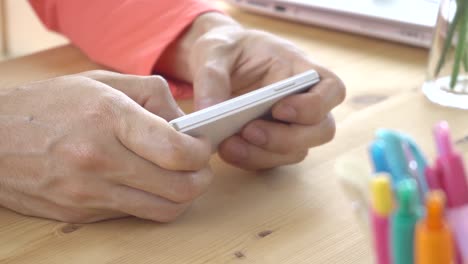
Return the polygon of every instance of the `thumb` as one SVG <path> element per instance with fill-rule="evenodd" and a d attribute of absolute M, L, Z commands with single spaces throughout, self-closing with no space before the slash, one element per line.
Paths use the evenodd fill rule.
<path fill-rule="evenodd" d="M 229 99 L 231 95 L 230 64 L 225 60 L 216 60 L 204 64 L 197 72 L 194 77 L 194 106 L 196 110 L 202 109 Z"/>

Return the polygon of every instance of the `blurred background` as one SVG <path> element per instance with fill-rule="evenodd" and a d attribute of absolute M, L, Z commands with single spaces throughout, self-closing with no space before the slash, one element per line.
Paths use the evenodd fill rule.
<path fill-rule="evenodd" d="M 428 47 L 432 38 L 432 30 L 435 23 L 439 0 L 342 0 L 285 0 L 281 1 L 267 0 L 209 0 L 223 10 L 231 10 L 235 7 L 252 11 L 257 15 L 266 14 L 294 20 L 316 26 L 324 26 L 334 30 L 352 32 L 418 46 Z M 0 60 L 24 55 L 67 43 L 66 39 L 55 33 L 48 31 L 41 23 L 30 6 L 27 0 L 0 0 Z M 225 2 L 231 2 L 231 6 Z"/>
<path fill-rule="evenodd" d="M 67 39 L 53 32 L 47 30 L 36 16 L 33 10 L 27 0 L 0 0 L 0 60 L 25 55 L 68 43 Z M 218 0 L 212 0 L 219 7 L 227 5 Z"/>
<path fill-rule="evenodd" d="M 28 54 L 67 43 L 68 41 L 59 35 L 49 31 L 44 27 L 34 13 L 27 0 L 0 0 L 0 9 L 1 51 L 1 60 Z"/>

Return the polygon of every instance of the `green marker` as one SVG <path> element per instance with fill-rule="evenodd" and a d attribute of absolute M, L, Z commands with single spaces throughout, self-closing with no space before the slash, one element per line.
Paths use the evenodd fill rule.
<path fill-rule="evenodd" d="M 391 237 L 392 255 L 393 263 L 398 264 L 414 264 L 414 237 L 415 227 L 421 215 L 420 214 L 418 191 L 417 184 L 415 180 L 411 178 L 406 178 L 398 183 L 396 187 L 396 196 L 398 207 L 392 218 L 391 225 Z"/>

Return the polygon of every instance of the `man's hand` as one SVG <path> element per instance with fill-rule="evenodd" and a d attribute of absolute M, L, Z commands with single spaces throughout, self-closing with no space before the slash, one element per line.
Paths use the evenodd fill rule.
<path fill-rule="evenodd" d="M 179 68 L 174 67 L 165 70 L 171 75 L 194 83 L 195 106 L 199 109 L 224 101 L 236 95 L 244 93 L 284 79 L 311 69 L 317 70 L 322 80 L 306 93 L 289 96 L 275 104 L 272 111 L 275 121 L 255 120 L 244 127 L 240 133 L 224 141 L 218 150 L 221 157 L 228 162 L 239 167 L 255 170 L 269 168 L 299 162 L 305 158 L 309 148 L 326 143 L 334 137 L 335 124 L 330 111 L 344 100 L 346 88 L 337 76 L 323 67 L 313 62 L 293 44 L 269 33 L 244 28 L 232 20 L 220 14 L 210 13 L 199 17 L 194 23 L 192 27 L 179 42 L 178 46 L 174 45 L 165 56 L 169 57 L 172 51 Z"/>
<path fill-rule="evenodd" d="M 176 132 L 166 121 L 183 114 L 173 99 L 164 80 L 158 76 L 140 77 L 96 71 L 33 83 L 0 91 L 0 204 L 22 214 L 42 217 L 77 223 L 90 222 L 129 215 L 164 222 L 173 220 L 188 208 L 191 202 L 205 190 L 213 177 L 208 164 L 211 150 L 208 142 Z"/>

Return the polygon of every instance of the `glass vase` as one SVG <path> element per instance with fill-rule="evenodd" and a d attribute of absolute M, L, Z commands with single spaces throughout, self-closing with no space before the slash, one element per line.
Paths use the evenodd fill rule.
<path fill-rule="evenodd" d="M 426 80 L 422 88 L 423 92 L 430 101 L 445 106 L 463 109 L 468 109 L 468 50 L 467 46 L 468 12 L 468 0 L 441 0 L 440 6 L 429 57 Z"/>

